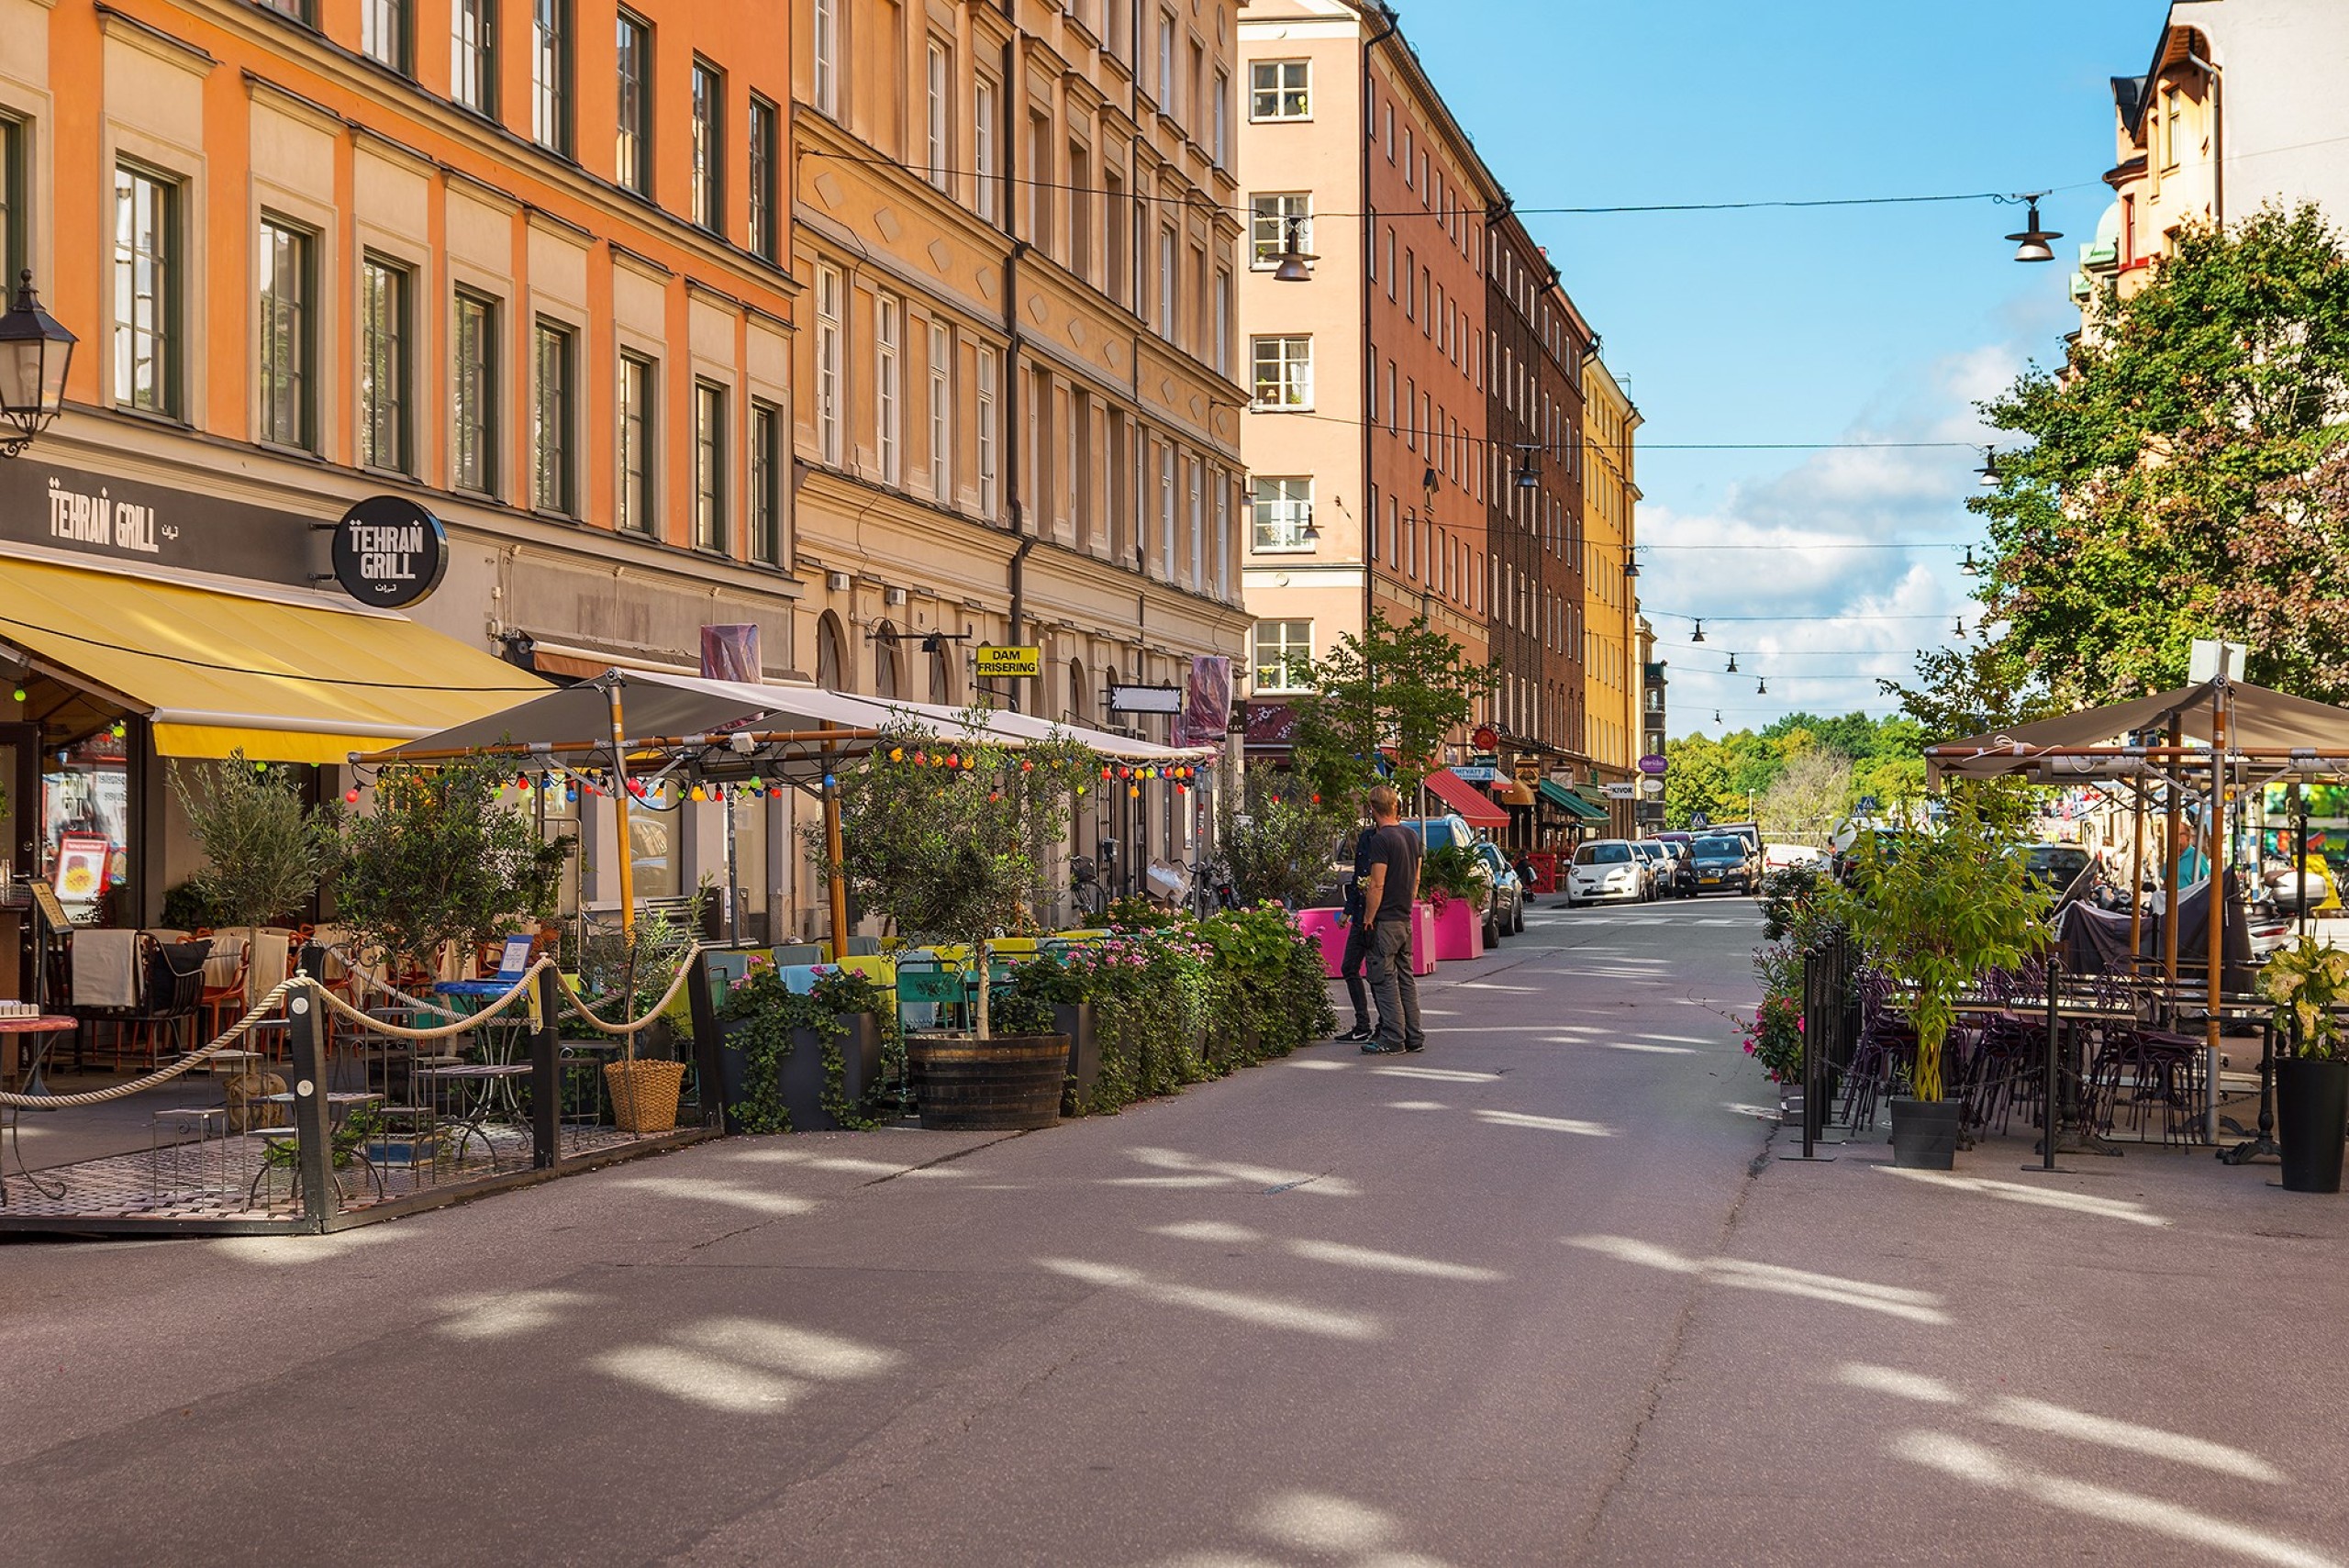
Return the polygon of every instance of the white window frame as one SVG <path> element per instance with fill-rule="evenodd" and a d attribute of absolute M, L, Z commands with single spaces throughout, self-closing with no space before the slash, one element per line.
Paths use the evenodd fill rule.
<path fill-rule="evenodd" d="M 1213 341 L 1213 367 L 1218 374 L 1228 378 L 1231 371 L 1230 361 L 1232 329 L 1233 295 L 1231 273 L 1227 270 L 1219 268 L 1215 277 Z"/>
<path fill-rule="evenodd" d="M 974 99 L 974 160 L 976 175 L 976 200 L 982 216 L 993 222 L 1001 218 L 996 183 L 998 154 L 997 150 L 998 88 L 991 79 L 982 76 L 975 83 Z"/>
<path fill-rule="evenodd" d="M 998 509 L 998 450 L 999 447 L 998 354 L 993 347 L 982 346 L 976 350 L 975 443 L 981 510 L 984 517 L 993 519 Z"/>
<path fill-rule="evenodd" d="M 929 333 L 929 415 L 930 454 L 930 488 L 934 499 L 943 504 L 952 500 L 952 421 L 953 358 L 952 335 L 947 323 L 932 319 Z"/>
<path fill-rule="evenodd" d="M 1316 546 L 1306 536 L 1312 524 L 1315 484 L 1311 477 L 1251 474 L 1251 550 L 1257 554 L 1311 553 Z"/>
<path fill-rule="evenodd" d="M 902 303 L 893 295 L 879 293 L 874 297 L 875 450 L 882 482 L 895 485 L 902 483 L 902 370 L 901 341 Z"/>
<path fill-rule="evenodd" d="M 1299 122 L 1312 119 L 1310 61 L 1302 60 L 1252 61 L 1250 118 L 1252 122 Z"/>
<path fill-rule="evenodd" d="M 1275 334 L 1252 338 L 1252 407 L 1262 412 L 1310 410 L 1314 406 L 1313 366 L 1313 340 L 1310 334 Z M 1275 395 L 1269 399 L 1264 395 L 1266 366 L 1274 371 L 1271 381 Z"/>
<path fill-rule="evenodd" d="M 1205 556 L 1204 464 L 1200 459 L 1193 456 L 1188 462 L 1189 585 L 1196 591 L 1204 585 Z"/>
<path fill-rule="evenodd" d="M 1174 579 L 1176 509 L 1174 488 L 1174 451 L 1172 443 L 1161 443 L 1158 450 L 1159 459 L 1161 550 L 1162 578 L 1170 584 Z"/>
<path fill-rule="evenodd" d="M 952 79 L 951 54 L 947 45 L 934 38 L 929 41 L 926 63 L 926 166 L 929 183 L 944 192 L 951 187 L 950 119 Z"/>
<path fill-rule="evenodd" d="M 1294 662 L 1301 660 L 1309 665 L 1312 659 L 1313 622 L 1308 618 L 1257 621 L 1251 639 L 1251 672 L 1253 689 L 1261 693 L 1297 693 L 1314 690 L 1309 681 L 1300 680 Z M 1278 628 L 1269 646 L 1277 651 L 1275 659 L 1266 660 L 1267 641 L 1265 636 L 1266 628 Z M 1265 679 L 1267 669 L 1276 672 L 1274 679 Z"/>
<path fill-rule="evenodd" d="M 1298 245 L 1300 251 L 1310 254 L 1313 249 L 1313 221 L 1310 192 L 1264 192 L 1251 195 L 1250 266 L 1252 271 L 1274 271 L 1286 250 L 1287 224 L 1292 217 L 1298 221 Z"/>
<path fill-rule="evenodd" d="M 1162 226 L 1159 231 L 1158 259 L 1157 326 L 1160 337 L 1171 343 L 1177 339 L 1177 236 L 1173 227 Z"/>
<path fill-rule="evenodd" d="M 816 420 L 819 461 L 835 467 L 841 462 L 842 276 L 837 268 L 819 263 L 816 270 Z"/>
<path fill-rule="evenodd" d="M 828 117 L 837 117 L 840 110 L 839 95 L 839 0 L 813 0 L 812 62 L 815 107 Z"/>
<path fill-rule="evenodd" d="M 1230 165 L 1231 136 L 1231 79 L 1228 69 L 1219 66 L 1214 72 L 1212 87 L 1214 95 L 1212 109 L 1213 131 L 1213 161 L 1218 169 L 1229 169 Z"/>

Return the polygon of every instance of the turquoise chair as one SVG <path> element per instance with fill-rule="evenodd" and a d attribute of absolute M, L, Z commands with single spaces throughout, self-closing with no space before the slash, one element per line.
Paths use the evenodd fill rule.
<path fill-rule="evenodd" d="M 896 992 L 902 1027 L 918 1029 L 938 1028 L 939 1015 L 951 1009 L 959 1019 L 969 999 L 963 974 L 950 968 L 900 962 L 896 973 Z"/>

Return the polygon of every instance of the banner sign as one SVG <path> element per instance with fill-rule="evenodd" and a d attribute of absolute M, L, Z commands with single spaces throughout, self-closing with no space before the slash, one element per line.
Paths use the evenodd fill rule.
<path fill-rule="evenodd" d="M 763 683 L 760 625 L 752 624 L 704 625 L 700 629 L 700 673 L 703 678 L 755 684 Z"/>
<path fill-rule="evenodd" d="M 1230 728 L 1232 701 L 1231 660 L 1226 655 L 1196 656 L 1191 662 L 1183 710 L 1174 728 L 1174 741 L 1178 746 L 1220 745 Z"/>
<path fill-rule="evenodd" d="M 1638 791 L 1637 784 L 1631 782 L 1609 782 L 1602 785 L 1609 800 L 1632 800 L 1636 798 Z"/>
<path fill-rule="evenodd" d="M 204 494 L 178 490 L 108 473 L 51 466 L 29 455 L 0 462 L 0 542 L 40 547 L 102 564 L 166 567 L 307 587 L 318 567 L 310 541 L 315 518 Z"/>
<path fill-rule="evenodd" d="M 377 608 L 398 609 L 421 602 L 437 589 L 448 567 L 449 550 L 445 531 L 437 517 L 420 505 L 403 496 L 378 495 L 354 503 L 336 526 L 332 544 L 332 567 L 337 581 L 353 599 Z"/>
<path fill-rule="evenodd" d="M 1182 688 L 1170 685 L 1111 685 L 1108 692 L 1109 711 L 1118 714 L 1153 714 L 1180 715 L 1185 693 Z"/>
<path fill-rule="evenodd" d="M 1668 761 L 1662 755 L 1649 754 L 1639 759 L 1636 766 L 1642 773 L 1661 776 L 1668 771 Z"/>
<path fill-rule="evenodd" d="M 1036 646 L 992 646 L 983 645 L 974 650 L 975 673 L 978 679 L 1039 678 L 1041 673 L 1041 648 Z"/>

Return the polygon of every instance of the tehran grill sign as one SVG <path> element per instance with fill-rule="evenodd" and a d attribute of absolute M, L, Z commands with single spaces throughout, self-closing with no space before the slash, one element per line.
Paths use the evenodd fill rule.
<path fill-rule="evenodd" d="M 336 526 L 332 550 L 334 576 L 345 591 L 360 602 L 383 608 L 403 608 L 426 599 L 439 585 L 448 564 L 448 546 L 443 527 L 429 510 L 404 497 L 377 495 L 356 503 Z"/>

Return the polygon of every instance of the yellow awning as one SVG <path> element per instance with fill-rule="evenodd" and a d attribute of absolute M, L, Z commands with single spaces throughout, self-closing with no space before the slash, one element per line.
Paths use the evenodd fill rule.
<path fill-rule="evenodd" d="M 149 713 L 159 755 L 218 759 L 236 750 L 259 762 L 340 763 L 352 751 L 373 751 L 501 710 L 549 685 L 523 670 L 400 617 L 243 595 L 173 581 L 140 578 L 26 560 L 0 559 L 0 636 L 45 662 L 128 699 Z"/>

